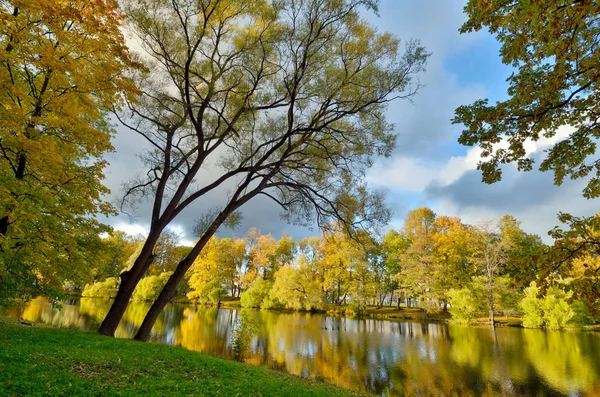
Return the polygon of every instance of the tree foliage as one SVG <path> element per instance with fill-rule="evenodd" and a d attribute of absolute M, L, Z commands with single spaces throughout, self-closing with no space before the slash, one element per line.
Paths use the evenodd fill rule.
<path fill-rule="evenodd" d="M 560 185 L 567 177 L 572 179 L 587 178 L 583 194 L 587 199 L 600 196 L 600 162 L 596 156 L 597 141 L 600 134 L 598 69 L 600 54 L 596 40 L 600 33 L 599 10 L 595 1 L 543 1 L 511 2 L 470 0 L 465 9 L 470 19 L 460 28 L 463 33 L 488 28 L 502 44 L 501 53 L 502 61 L 516 70 L 509 78 L 508 99 L 490 106 L 487 99 L 457 108 L 454 122 L 464 124 L 466 128 L 458 141 L 466 145 L 480 145 L 483 159 L 479 166 L 483 173 L 483 180 L 489 184 L 501 179 L 501 164 L 516 162 L 519 169 L 527 171 L 533 169 L 533 160 L 526 151 L 525 142 L 555 137 L 566 132 L 545 154 L 540 165 L 540 171 L 553 171 L 555 184 Z M 596 313 L 600 296 L 599 272 L 594 268 L 593 261 L 583 259 L 588 251 L 593 255 L 600 241 L 594 235 L 597 225 L 597 217 L 579 218 L 560 213 L 559 220 L 570 225 L 571 230 L 554 229 L 551 234 L 557 241 L 552 252 L 544 252 L 539 243 L 531 240 L 522 242 L 522 248 L 534 251 L 548 265 L 539 267 L 521 263 L 521 281 L 532 282 L 539 273 L 542 279 L 562 266 L 571 267 L 571 271 L 581 284 L 577 289 L 588 296 L 584 299 Z"/>
<path fill-rule="evenodd" d="M 589 312 L 596 318 L 600 318 L 600 263 L 598 259 L 600 244 L 600 214 L 590 217 L 577 217 L 567 214 L 560 214 L 559 219 L 568 225 L 567 230 L 557 227 L 552 231 L 552 235 L 556 240 L 552 252 L 551 260 L 554 265 L 548 269 L 548 273 L 559 271 L 566 277 L 572 279 L 571 286 L 576 298 L 585 303 Z"/>
<path fill-rule="evenodd" d="M 306 261 L 301 260 L 296 268 L 289 265 L 284 266 L 277 271 L 272 289 L 271 296 L 276 299 L 288 308 L 299 310 L 309 310 L 322 308 L 323 304 L 321 290 L 319 283 L 315 279 L 315 274 Z"/>
<path fill-rule="evenodd" d="M 528 287 L 524 291 L 524 298 L 520 301 L 519 306 L 523 314 L 522 320 L 522 325 L 527 328 L 541 328 L 544 322 L 543 317 L 543 310 L 541 301 L 538 297 L 539 293 L 539 288 L 536 282 L 532 281 Z"/>
<path fill-rule="evenodd" d="M 226 295 L 226 286 L 231 286 L 231 279 L 235 277 L 236 273 L 236 263 L 231 239 L 219 239 L 214 235 L 194 262 L 188 273 L 190 290 L 187 295 L 192 300 L 207 303 L 220 304 L 220 299 Z"/>
<path fill-rule="evenodd" d="M 104 280 L 97 282 L 93 284 L 86 284 L 83 290 L 82 295 L 83 297 L 98 298 L 115 298 L 118 288 L 119 282 L 118 278 L 114 277 L 109 277 Z"/>
<path fill-rule="evenodd" d="M 566 292 L 562 289 L 555 286 L 548 288 L 545 294 L 541 296 L 539 288 L 535 282 L 531 282 L 530 286 L 524 289 L 524 296 L 519 305 L 523 313 L 523 326 L 530 328 L 539 328 L 543 327 L 551 329 L 557 329 L 564 328 L 569 322 L 575 314 L 569 302 L 573 294 L 572 292 Z"/>
<path fill-rule="evenodd" d="M 272 281 L 266 280 L 261 278 L 257 278 L 249 288 L 241 294 L 241 298 L 240 300 L 242 307 L 247 308 L 257 308 L 264 307 L 263 303 L 268 299 L 273 283 Z"/>
<path fill-rule="evenodd" d="M 450 304 L 450 307 L 449 311 L 452 316 L 452 322 L 460 324 L 468 324 L 474 321 L 481 313 L 483 309 L 482 303 L 482 299 L 476 295 L 476 291 L 470 288 L 463 288 L 461 289 L 450 289 L 448 292 L 448 300 Z"/>
<path fill-rule="evenodd" d="M 158 295 L 166 283 L 172 272 L 165 272 L 158 275 L 150 275 L 141 279 L 136 288 L 131 298 L 136 301 L 153 302 L 158 296 Z"/>
<path fill-rule="evenodd" d="M 404 225 L 402 230 L 410 243 L 409 247 L 402 255 L 402 266 L 400 272 L 396 275 L 396 279 L 400 285 L 400 288 L 407 296 L 418 299 L 425 299 L 427 293 L 433 291 L 434 278 L 432 276 L 433 270 L 433 247 L 435 243 L 433 237 L 436 230 L 435 219 L 436 221 L 436 215 L 430 208 L 424 207 L 409 211 L 405 219 Z"/>
<path fill-rule="evenodd" d="M 88 277 L 86 265 L 103 248 L 98 234 L 108 229 L 95 220 L 94 215 L 111 214 L 111 207 L 101 200 L 107 190 L 101 183 L 105 161 L 100 157 L 112 148 L 110 142 L 111 129 L 106 116 L 108 110 L 122 103 L 123 96 L 131 97 L 137 91 L 125 72 L 136 66 L 129 58 L 120 29 L 124 25 L 115 0 L 68 1 L 36 0 L 2 0 L 0 6 L 0 151 L 0 295 L 5 298 L 17 295 L 52 294 L 64 279 L 80 282 Z"/>
<path fill-rule="evenodd" d="M 134 200 L 149 193 L 153 203 L 149 236 L 139 259 L 126 276 L 114 305 L 101 327 L 99 332 L 113 335 L 133 288 L 149 265 L 152 249 L 160 232 L 188 206 L 216 189 L 229 185 L 230 191 L 220 207 L 206 213 L 198 229 L 199 239 L 189 255 L 183 259 L 140 329 L 139 338 L 145 339 L 158 314 L 173 295 L 177 285 L 211 236 L 238 209 L 253 197 L 262 195 L 272 200 L 283 209 L 284 216 L 299 223 L 326 225 L 337 219 L 349 229 L 376 226 L 390 215 L 382 204 L 381 195 L 370 192 L 363 179 L 375 155 L 390 155 L 395 141 L 391 126 L 385 119 L 386 106 L 393 98 L 410 98 L 418 87 L 413 75 L 422 71 L 428 55 L 417 42 L 409 41 L 403 50 L 398 39 L 389 33 L 380 34 L 359 16 L 360 9 L 373 8 L 376 2 L 363 0 L 321 1 L 252 1 L 128 0 L 124 8 L 129 17 L 129 25 L 141 42 L 149 71 L 136 81 L 143 93 L 140 104 L 129 103 L 129 113 L 118 114 L 122 122 L 153 145 L 144 156 L 150 172 L 132 184 L 125 197 Z M 211 164 L 212 171 L 207 182 L 197 185 L 193 181 Z"/>
<path fill-rule="evenodd" d="M 560 0 L 517 2 L 470 0 L 464 10 L 470 19 L 460 28 L 463 33 L 487 28 L 502 44 L 500 54 L 504 63 L 512 66 L 516 70 L 508 79 L 508 99 L 489 106 L 487 100 L 478 100 L 471 105 L 458 107 L 454 122 L 464 124 L 466 128 L 458 141 L 466 145 L 480 145 L 484 159 L 479 165 L 486 183 L 497 182 L 501 177 L 500 164 L 515 162 L 520 170 L 531 171 L 533 163 L 524 146 L 525 142 L 556 136 L 560 128 L 572 129 L 569 135 L 548 150 L 540 166 L 541 171 L 553 171 L 556 185 L 560 185 L 566 176 L 575 179 L 589 176 L 583 195 L 588 198 L 600 196 L 600 162 L 595 157 L 597 139 L 600 135 L 599 120 L 600 87 L 598 81 L 600 58 L 597 42 L 600 27 L 598 23 L 599 11 L 596 3 L 591 1 L 564 1 Z M 507 145 L 496 145 L 504 139 Z"/>

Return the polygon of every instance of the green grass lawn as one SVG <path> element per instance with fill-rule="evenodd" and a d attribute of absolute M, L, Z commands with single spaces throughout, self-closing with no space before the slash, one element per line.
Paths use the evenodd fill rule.
<path fill-rule="evenodd" d="M 176 347 L 109 338 L 91 332 L 22 325 L 13 320 L 0 317 L 0 395 L 53 396 L 76 396 L 85 395 L 112 396 L 176 396 L 180 395 L 209 396 L 346 396 L 360 394 L 324 383 L 292 376 L 262 367 L 257 367 L 205 355 Z"/>

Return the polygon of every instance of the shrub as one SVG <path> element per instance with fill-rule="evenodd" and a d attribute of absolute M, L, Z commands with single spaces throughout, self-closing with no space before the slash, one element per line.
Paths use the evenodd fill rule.
<path fill-rule="evenodd" d="M 448 309 L 452 317 L 451 321 L 455 323 L 464 324 L 469 324 L 477 317 L 477 313 L 481 310 L 478 300 L 473 291 L 467 288 L 463 288 L 459 290 L 455 289 L 451 289 L 448 293 L 450 308 Z"/>
<path fill-rule="evenodd" d="M 265 280 L 261 278 L 257 278 L 248 289 L 241 294 L 240 302 L 242 307 L 249 308 L 258 308 L 263 307 L 263 302 L 269 295 L 272 286 L 272 282 Z"/>
<path fill-rule="evenodd" d="M 544 324 L 546 328 L 553 329 L 557 329 L 564 328 L 574 315 L 574 313 L 567 301 L 573 295 L 572 291 L 567 293 L 561 289 L 555 288 L 550 288 L 547 292 L 543 300 L 542 305 L 544 316 Z"/>
<path fill-rule="evenodd" d="M 114 298 L 117 293 L 119 285 L 119 280 L 115 277 L 110 277 L 105 280 L 91 285 L 90 284 L 86 284 L 82 293 L 82 297 L 105 298 Z"/>
<path fill-rule="evenodd" d="M 539 289 L 535 281 L 532 281 L 529 287 L 524 289 L 524 298 L 519 302 L 519 306 L 523 313 L 522 322 L 523 327 L 530 328 L 541 328 L 544 322 L 542 304 L 541 299 L 538 298 Z"/>
<path fill-rule="evenodd" d="M 539 290 L 535 281 L 531 281 L 530 286 L 524 290 L 524 296 L 519 305 L 523 313 L 523 320 L 522 325 L 527 328 L 538 328 L 545 327 L 551 329 L 559 329 L 565 327 L 575 313 L 567 301 L 572 297 L 572 292 L 566 292 L 561 289 L 555 287 L 549 288 L 546 294 L 543 298 L 538 298 Z"/>
<path fill-rule="evenodd" d="M 136 301 L 154 301 L 158 296 L 173 272 L 164 272 L 159 275 L 145 277 L 140 280 L 133 293 L 132 299 Z"/>

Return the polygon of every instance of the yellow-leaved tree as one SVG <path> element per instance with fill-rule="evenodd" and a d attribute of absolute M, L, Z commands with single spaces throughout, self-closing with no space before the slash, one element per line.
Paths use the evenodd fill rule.
<path fill-rule="evenodd" d="M 131 98 L 137 90 L 125 71 L 138 66 L 129 58 L 121 31 L 123 21 L 119 13 L 117 0 L 1 0 L 0 5 L 0 299 L 37 294 L 56 294 L 61 282 L 67 279 L 74 280 L 83 277 L 86 267 L 82 266 L 101 244 L 99 233 L 108 229 L 94 219 L 95 214 L 109 214 L 112 208 L 101 199 L 107 190 L 101 183 L 105 161 L 100 157 L 112 148 L 110 142 L 111 130 L 107 116 L 108 110 L 119 105 L 125 95 Z"/>
<path fill-rule="evenodd" d="M 231 289 L 232 296 L 235 291 L 234 279 L 240 262 L 240 257 L 243 257 L 244 253 L 239 242 L 244 240 L 232 240 L 228 238 L 220 239 L 214 235 L 208 242 L 201 254 L 196 258 L 189 271 L 189 284 L 191 291 L 187 294 L 188 298 L 198 302 L 206 303 L 210 302 L 219 305 L 222 297 L 226 295 L 228 289 Z"/>

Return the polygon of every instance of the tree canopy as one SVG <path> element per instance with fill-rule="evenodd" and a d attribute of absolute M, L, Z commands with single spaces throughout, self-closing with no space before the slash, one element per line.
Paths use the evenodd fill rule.
<path fill-rule="evenodd" d="M 28 295 L 43 293 L 53 295 L 57 286 L 66 279 L 80 279 L 86 264 L 100 248 L 100 233 L 109 229 L 97 221 L 93 216 L 111 213 L 111 207 L 101 199 L 107 190 L 101 183 L 105 163 L 100 156 L 112 148 L 110 142 L 111 129 L 107 117 L 108 110 L 123 103 L 125 95 L 131 99 L 136 90 L 132 82 L 125 74 L 137 65 L 130 60 L 121 31 L 123 19 L 114 0 L 76 0 L 65 2 L 49 0 L 2 0 L 0 4 L 0 143 L 0 290 L 0 297 L 17 294 Z"/>
<path fill-rule="evenodd" d="M 463 33 L 487 28 L 502 44 L 500 54 L 504 63 L 513 67 L 515 72 L 508 78 L 508 99 L 491 105 L 487 99 L 479 100 L 470 105 L 458 107 L 453 122 L 466 126 L 459 140 L 462 144 L 481 147 L 483 160 L 479 165 L 485 182 L 490 183 L 500 180 L 502 172 L 500 164 L 515 162 L 520 170 L 531 170 L 534 162 L 525 149 L 525 142 L 554 137 L 562 127 L 571 131 L 567 137 L 560 140 L 547 151 L 540 165 L 541 171 L 553 171 L 556 185 L 560 185 L 566 176 L 573 179 L 589 177 L 583 193 L 586 198 L 600 197 L 600 162 L 595 154 L 597 140 L 600 135 L 600 91 L 599 78 L 600 52 L 598 45 L 600 8 L 596 2 L 573 0 L 526 1 L 470 0 L 465 8 L 469 20 L 460 28 Z M 507 145 L 497 145 L 504 140 Z"/>
<path fill-rule="evenodd" d="M 363 0 L 321 1 L 299 1 L 129 0 L 123 3 L 130 27 L 140 41 L 148 71 L 135 80 L 143 96 L 139 103 L 128 103 L 128 111 L 117 115 L 125 125 L 148 141 L 152 148 L 143 155 L 149 171 L 135 181 L 125 195 L 125 202 L 149 195 L 153 202 L 149 235 L 137 261 L 124 277 L 114 304 L 100 329 L 103 334 L 113 334 L 136 284 L 148 268 L 156 241 L 162 230 L 193 202 L 203 200 L 210 192 L 227 187 L 228 193 L 221 206 L 205 213 L 198 225 L 198 241 L 187 257 L 183 259 L 150 311 L 138 334 L 139 339 L 146 339 L 157 315 L 175 293 L 177 285 L 210 238 L 240 207 L 256 196 L 265 196 L 281 207 L 285 217 L 298 223 L 324 226 L 338 220 L 347 229 L 374 227 L 387 220 L 389 213 L 383 205 L 381 195 L 370 191 L 363 178 L 375 155 L 390 155 L 396 137 L 385 117 L 386 106 L 392 99 L 413 97 L 419 85 L 414 76 L 423 70 L 428 55 L 417 41 L 409 41 L 404 45 L 393 35 L 379 32 L 360 17 L 360 9 L 374 9 L 376 2 Z M 201 183 L 194 183 L 208 168 L 210 179 Z"/>
<path fill-rule="evenodd" d="M 502 175 L 501 164 L 515 162 L 520 170 L 532 170 L 534 161 L 526 150 L 525 143 L 543 138 L 552 138 L 561 133 L 557 142 L 543 154 L 540 171 L 553 171 L 555 185 L 561 185 L 566 177 L 573 179 L 585 178 L 587 183 L 583 191 L 584 198 L 600 197 L 600 160 L 597 155 L 597 142 L 600 135 L 600 92 L 599 79 L 600 51 L 598 47 L 600 9 L 596 2 L 575 0 L 527 1 L 528 2 L 471 0 L 464 9 L 470 19 L 460 28 L 463 33 L 487 28 L 501 43 L 501 56 L 504 63 L 513 67 L 514 72 L 508 79 L 508 99 L 490 106 L 487 98 L 458 108 L 453 121 L 466 127 L 459 139 L 462 144 L 482 147 L 482 160 L 478 167 L 483 171 L 483 180 L 488 183 L 498 182 Z M 597 228 L 597 216 L 578 218 L 561 213 L 558 219 L 570 225 L 572 229 L 565 231 L 557 227 L 550 233 L 557 241 L 554 252 L 557 258 L 545 258 L 550 264 L 538 270 L 529 263 L 520 263 L 512 269 L 521 272 L 531 283 L 536 275 L 551 273 L 563 264 L 573 265 L 573 257 L 587 263 L 586 256 L 595 251 L 599 241 L 594 233 Z M 541 257 L 540 242 L 530 238 L 520 238 L 521 249 Z M 597 299 L 600 295 L 600 286 L 597 281 L 597 272 L 586 270 L 581 273 L 593 280 L 588 286 L 589 294 Z"/>

